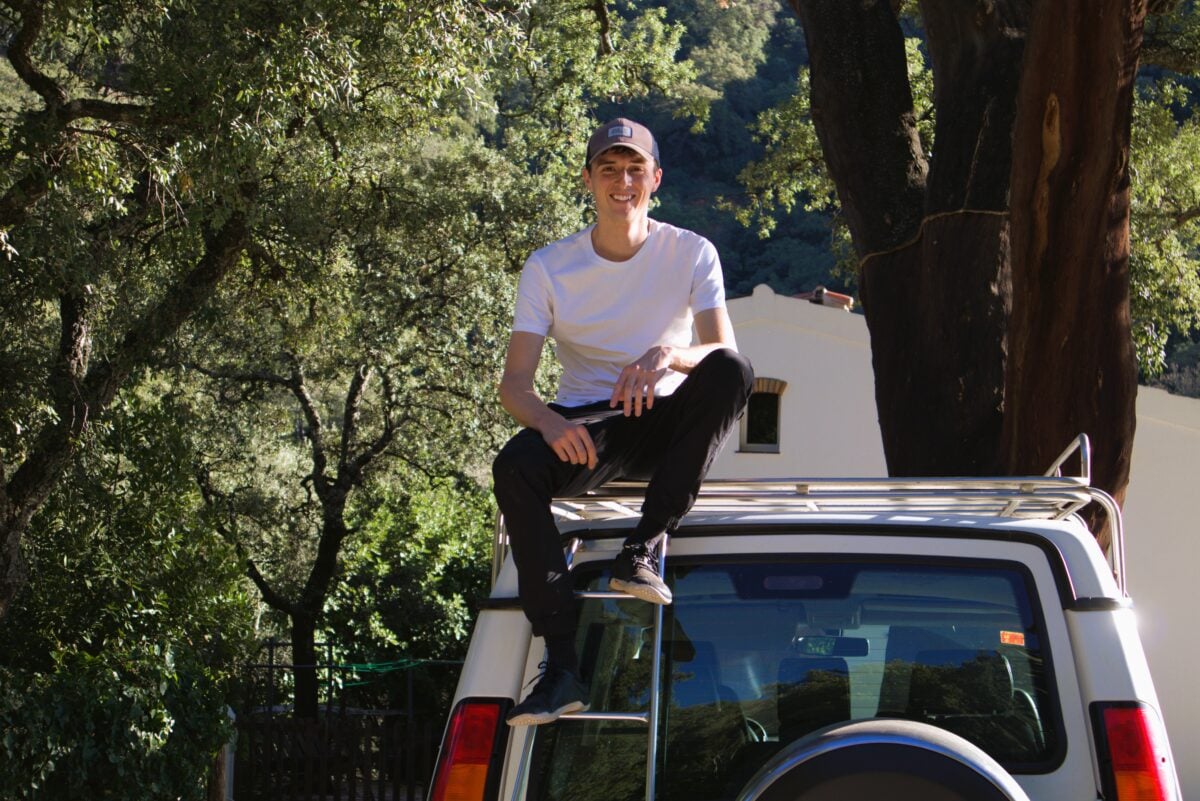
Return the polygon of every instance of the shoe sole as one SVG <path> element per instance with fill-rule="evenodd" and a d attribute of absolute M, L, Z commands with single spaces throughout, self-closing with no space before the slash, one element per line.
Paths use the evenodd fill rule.
<path fill-rule="evenodd" d="M 674 599 L 669 590 L 660 591 L 648 585 L 611 578 L 609 584 L 609 588 L 614 591 L 623 593 L 647 602 L 659 605 L 670 605 Z"/>
<path fill-rule="evenodd" d="M 584 712 L 589 709 L 589 705 L 575 700 L 551 712 L 541 713 L 525 713 L 505 720 L 509 726 L 519 726 L 542 725 L 552 722 L 565 714 L 577 712 Z"/>

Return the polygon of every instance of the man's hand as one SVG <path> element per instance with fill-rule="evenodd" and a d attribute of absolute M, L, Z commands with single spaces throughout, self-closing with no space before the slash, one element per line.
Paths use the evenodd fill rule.
<path fill-rule="evenodd" d="M 653 405 L 655 385 L 667 372 L 670 367 L 672 350 L 671 346 L 654 346 L 642 356 L 624 368 L 616 381 L 610 401 L 610 409 L 622 404 L 624 416 L 640 416 L 643 408 L 650 409 Z"/>
<path fill-rule="evenodd" d="M 598 462 L 595 447 L 586 426 L 574 423 L 556 414 L 548 422 L 544 422 L 539 429 L 544 439 L 561 461 L 579 465 L 585 465 L 590 469 L 594 469 Z"/>
<path fill-rule="evenodd" d="M 501 403 L 521 425 L 538 430 L 560 460 L 594 469 L 598 462 L 595 446 L 587 430 L 583 425 L 572 423 L 543 403 L 534 391 L 533 383 L 545 337 L 531 333 L 518 331 L 511 334 L 500 390 Z"/>

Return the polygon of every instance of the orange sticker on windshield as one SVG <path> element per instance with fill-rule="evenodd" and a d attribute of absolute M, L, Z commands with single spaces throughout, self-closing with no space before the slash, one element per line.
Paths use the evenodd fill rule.
<path fill-rule="evenodd" d="M 1020 632 L 1002 630 L 1000 633 L 1000 644 L 1020 646 L 1025 646 L 1025 635 Z"/>

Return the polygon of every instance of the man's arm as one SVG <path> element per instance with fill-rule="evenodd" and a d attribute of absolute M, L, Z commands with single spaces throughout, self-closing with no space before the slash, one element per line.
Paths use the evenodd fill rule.
<path fill-rule="evenodd" d="M 687 374 L 710 353 L 719 348 L 737 349 L 732 324 L 724 306 L 698 312 L 693 319 L 699 343 L 683 348 L 660 345 L 650 349 L 638 359 L 624 368 L 615 384 L 610 401 L 610 409 L 622 405 L 625 416 L 640 416 L 643 406 L 653 408 L 654 387 L 669 369 Z"/>
<path fill-rule="evenodd" d="M 501 380 L 499 392 L 502 405 L 521 425 L 539 431 L 561 461 L 586 465 L 592 470 L 598 463 L 594 444 L 584 425 L 572 423 L 548 407 L 534 391 L 534 379 L 544 343 L 545 337 L 528 332 L 516 331 L 510 337 L 503 376 Z"/>

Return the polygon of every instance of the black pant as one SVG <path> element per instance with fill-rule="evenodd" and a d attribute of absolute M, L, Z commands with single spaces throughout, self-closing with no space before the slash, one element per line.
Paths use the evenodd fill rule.
<path fill-rule="evenodd" d="M 578 495 L 616 478 L 648 480 L 641 520 L 625 543 L 642 543 L 653 549 L 663 534 L 673 530 L 695 501 L 702 480 L 744 408 L 753 386 L 753 370 L 747 358 L 729 349 L 718 349 L 703 358 L 671 396 L 656 398 L 652 409 L 644 409 L 641 417 L 617 415 L 585 424 L 597 450 L 598 464 L 594 470 L 560 460 L 536 429 L 523 429 L 502 448 L 493 465 L 494 492 L 504 518 L 516 566 L 522 606 L 536 636 L 567 635 L 577 627 L 572 582 L 568 574 L 560 536 L 550 510 L 551 498 Z M 607 410 L 608 400 L 559 412 L 569 417 L 585 416 L 588 411 Z"/>

